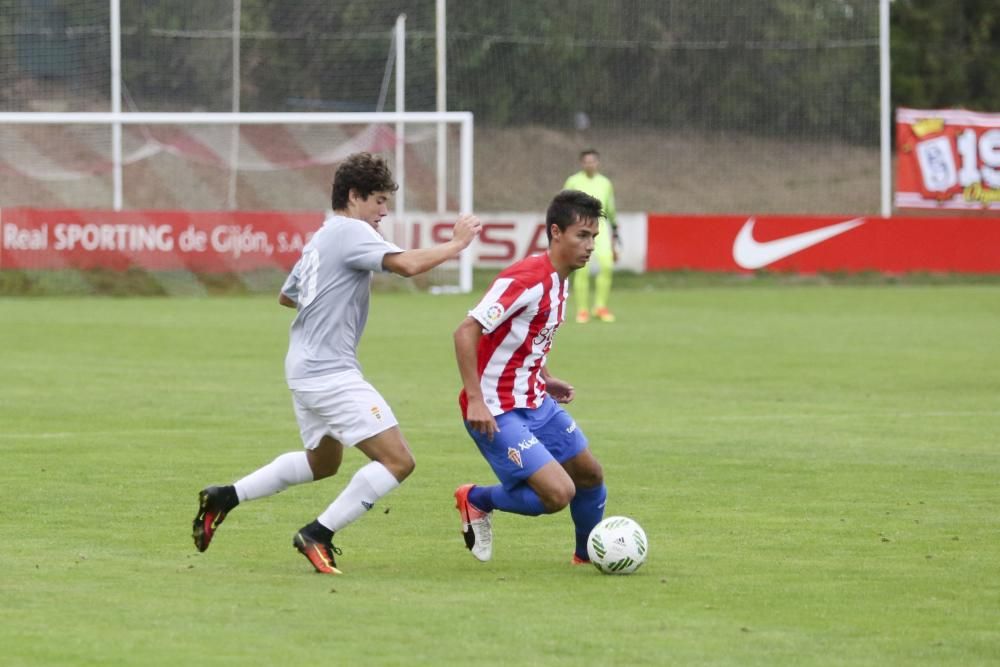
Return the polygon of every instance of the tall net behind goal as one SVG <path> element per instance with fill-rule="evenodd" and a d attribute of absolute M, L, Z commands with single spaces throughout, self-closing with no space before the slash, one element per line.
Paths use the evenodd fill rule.
<path fill-rule="evenodd" d="M 621 210 L 695 212 L 873 212 L 878 210 L 879 131 L 878 2 L 853 0 L 449 0 L 446 4 L 447 108 L 473 111 L 477 119 L 478 208 L 497 211 L 540 211 L 574 166 L 579 149 L 592 146 L 602 150 L 604 171 L 615 181 Z M 429 0 L 290 0 L 281 3 L 242 0 L 122 0 L 122 108 L 127 111 L 383 111 L 435 109 L 436 3 Z M 0 111 L 107 111 L 110 92 L 109 0 L 0 0 Z M 75 174 L 100 171 L 107 162 L 107 148 L 93 160 L 90 147 L 104 137 L 98 130 L 75 128 L 67 162 L 61 136 L 0 130 L 0 171 L 49 171 L 49 181 L 0 179 L 0 204 L 30 194 L 32 201 L 94 206 L 100 193 L 75 180 Z M 406 15 L 405 101 L 396 98 L 393 28 L 400 14 Z"/>
<path fill-rule="evenodd" d="M 156 0 L 121 0 L 116 22 L 111 14 L 115 0 L 0 0 L 0 112 L 111 112 L 116 102 L 124 112 L 309 112 L 364 112 L 435 111 L 434 6 L 426 1 L 354 0 L 293 0 L 283 3 L 264 3 L 247 0 Z M 0 122 L 0 206 L 105 206 L 113 158 L 109 135 L 97 124 L 10 126 Z M 200 183 L 215 183 L 222 172 L 323 168 L 346 140 L 340 132 L 324 146 L 313 137 L 292 138 L 251 127 L 239 137 L 223 137 L 217 130 L 204 137 L 141 128 L 124 133 L 124 158 L 135 176 L 148 158 L 168 153 L 179 161 L 190 161 Z M 235 209 L 256 206 L 309 206 L 296 188 L 272 192 L 261 201 L 231 173 L 218 198 L 202 187 L 180 193 L 133 183 L 126 207 L 169 206 L 180 200 L 192 206 Z M 116 76 L 113 52 L 120 53 L 120 76 Z"/>
<path fill-rule="evenodd" d="M 614 181 L 619 209 L 676 212 L 875 212 L 879 210 L 879 2 L 870 0 L 624 0 L 460 0 L 448 5 L 449 105 L 476 113 L 478 205 L 487 210 L 538 210 L 576 166 L 578 151 L 591 146 L 601 151 L 603 171 Z"/>

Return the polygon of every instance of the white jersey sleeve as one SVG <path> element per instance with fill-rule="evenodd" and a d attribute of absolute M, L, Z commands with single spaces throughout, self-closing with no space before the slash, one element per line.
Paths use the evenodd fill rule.
<path fill-rule="evenodd" d="M 366 223 L 353 220 L 354 224 L 345 226 L 338 241 L 343 244 L 344 261 L 347 266 L 355 270 L 383 271 L 382 261 L 385 255 L 402 252 L 402 249 L 381 237 L 376 230 Z"/>
<path fill-rule="evenodd" d="M 297 303 L 300 291 L 299 286 L 299 278 L 302 259 L 300 258 L 296 263 L 287 277 L 281 288 L 281 293 L 290 298 Z"/>

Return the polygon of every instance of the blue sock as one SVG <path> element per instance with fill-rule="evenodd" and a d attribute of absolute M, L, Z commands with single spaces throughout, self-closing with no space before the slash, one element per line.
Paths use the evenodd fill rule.
<path fill-rule="evenodd" d="M 475 485 L 469 492 L 468 497 L 468 501 L 477 508 L 485 512 L 491 512 L 494 508 L 490 491 L 492 487 L 482 486 Z"/>
<path fill-rule="evenodd" d="M 587 551 L 587 540 L 591 531 L 603 518 L 607 495 L 607 488 L 603 483 L 598 486 L 589 488 L 583 488 L 577 487 L 575 496 L 570 505 L 571 515 L 575 525 L 576 535 L 576 541 L 575 556 L 585 560 L 590 560 Z"/>
<path fill-rule="evenodd" d="M 486 486 L 475 486 L 469 493 L 469 502 L 481 510 L 487 512 L 497 509 L 508 512 L 531 516 L 537 516 L 545 513 L 545 509 L 539 497 L 529 485 L 522 483 L 507 491 L 502 485 Z"/>

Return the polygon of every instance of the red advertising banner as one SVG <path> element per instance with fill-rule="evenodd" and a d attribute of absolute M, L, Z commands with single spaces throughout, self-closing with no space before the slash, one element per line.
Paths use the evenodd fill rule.
<path fill-rule="evenodd" d="M 676 270 L 743 271 L 768 270 L 807 273 L 841 271 L 873 271 L 897 273 L 928 271 L 941 272 L 1000 273 L 1000 218 L 875 217 L 787 216 L 686 216 L 649 214 L 647 270 Z"/>
<path fill-rule="evenodd" d="M 922 110 L 899 108 L 896 115 L 897 174 L 895 204 L 899 208 L 930 208 L 980 210 L 1000 210 L 1000 114 L 977 113 L 959 110 Z"/>
<path fill-rule="evenodd" d="M 1000 274 L 1000 217 L 930 218 L 855 218 L 824 216 L 693 216 L 652 214 L 629 216 L 626 226 L 629 260 L 619 265 L 636 270 L 686 269 L 720 271 L 875 271 L 890 272 L 941 271 Z M 52 210 L 0 209 L 0 269 L 109 269 L 184 270 L 202 273 L 241 272 L 264 268 L 290 269 L 313 232 L 322 224 L 323 213 Z M 504 265 L 546 247 L 544 227 L 530 214 L 488 217 L 488 221 L 474 250 L 476 266 Z M 453 222 L 430 218 L 412 221 L 412 235 L 419 246 L 445 241 Z"/>
<path fill-rule="evenodd" d="M 127 211 L 10 208 L 0 210 L 0 269 L 58 269 L 62 268 L 123 270 L 134 267 L 150 270 L 185 270 L 202 273 L 236 272 L 271 267 L 288 270 L 300 256 L 302 246 L 322 223 L 323 213 L 243 212 Z M 548 248 L 543 213 L 484 213 L 482 233 L 472 249 L 474 265 L 498 268 Z M 390 215 L 380 223 L 380 231 L 403 248 L 424 247 L 449 241 L 456 216 L 412 213 L 405 224 L 395 222 Z M 641 272 L 645 264 L 646 214 L 619 214 L 619 228 L 624 244 L 618 267 Z"/>
<path fill-rule="evenodd" d="M 58 210 L 14 208 L 0 210 L 0 269 L 58 269 L 63 268 L 124 270 L 133 266 L 149 270 L 186 270 L 205 273 L 239 272 L 269 267 L 289 270 L 300 256 L 302 247 L 323 222 L 323 213 L 253 212 L 115 211 L 71 209 Z"/>

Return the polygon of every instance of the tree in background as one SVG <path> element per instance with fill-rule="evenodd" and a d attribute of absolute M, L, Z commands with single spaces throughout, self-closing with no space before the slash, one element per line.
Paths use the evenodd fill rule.
<path fill-rule="evenodd" d="M 892 47 L 893 101 L 896 105 L 920 108 L 938 108 L 961 107 L 983 111 L 1000 112 L 1000 4 L 995 0 L 894 0 L 892 7 Z"/>

